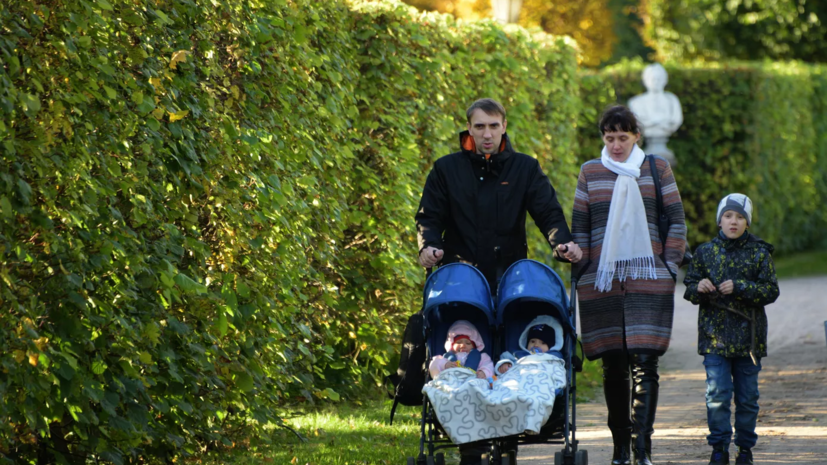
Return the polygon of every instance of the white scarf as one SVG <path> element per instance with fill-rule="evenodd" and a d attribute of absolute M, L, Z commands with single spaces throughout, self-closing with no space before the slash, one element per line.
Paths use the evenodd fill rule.
<path fill-rule="evenodd" d="M 605 146 L 602 151 L 601 162 L 608 169 L 618 175 L 614 188 L 610 205 L 607 223 L 602 244 L 602 250 L 594 288 L 602 292 L 611 290 L 613 277 L 617 273 L 619 281 L 623 282 L 628 275 L 633 279 L 657 279 L 654 256 L 651 244 L 648 221 L 642 197 L 636 179 L 640 177 L 640 167 L 645 159 L 645 154 L 636 144 L 629 157 L 622 163 L 612 160 Z"/>

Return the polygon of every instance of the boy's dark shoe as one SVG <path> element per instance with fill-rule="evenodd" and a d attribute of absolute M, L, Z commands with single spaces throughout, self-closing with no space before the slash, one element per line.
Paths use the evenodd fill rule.
<path fill-rule="evenodd" d="M 633 449 L 634 460 L 633 465 L 653 465 L 651 461 L 649 453 L 644 449 L 638 448 Z"/>
<path fill-rule="evenodd" d="M 723 447 L 715 446 L 712 453 L 709 463 L 709 465 L 729 465 L 729 452 L 725 449 Z"/>
<path fill-rule="evenodd" d="M 738 447 L 738 454 L 736 458 L 736 465 L 753 465 L 753 457 L 751 449 L 744 448 Z"/>

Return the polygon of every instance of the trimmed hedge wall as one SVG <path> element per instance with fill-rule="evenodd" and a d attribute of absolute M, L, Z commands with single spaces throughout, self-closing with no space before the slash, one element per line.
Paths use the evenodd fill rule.
<path fill-rule="evenodd" d="M 0 6 L 0 140 L 3 150 L 0 179 L 2 309 L 0 320 L 0 456 L 6 460 L 81 463 L 91 459 L 122 463 L 164 461 L 224 444 L 269 422 L 280 424 L 279 411 L 286 406 L 374 390 L 390 369 L 405 316 L 420 306 L 421 268 L 416 267 L 413 216 L 427 171 L 434 159 L 455 149 L 466 105 L 482 95 L 498 98 L 506 105 L 515 148 L 538 156 L 569 209 L 576 176 L 578 93 L 575 52 L 565 41 L 487 22 L 463 24 L 441 15 L 421 15 L 400 4 L 367 2 L 350 5 L 321 0 L 238 2 L 226 0 L 98 0 L 50 3 L 15 0 Z M 550 251 L 534 231 L 532 249 L 547 260 Z"/>
<path fill-rule="evenodd" d="M 792 63 L 665 65 L 670 78 L 666 89 L 680 97 L 684 114 L 684 124 L 668 142 L 677 159 L 675 174 L 686 211 L 690 242 L 693 247 L 710 239 L 717 231 L 715 219 L 718 201 L 729 192 L 741 192 L 751 196 L 755 206 L 753 232 L 774 244 L 778 252 L 787 253 L 825 245 L 823 232 L 827 226 L 827 211 L 823 206 L 827 200 L 827 101 L 825 67 Z M 630 97 L 645 91 L 640 77 L 644 64 L 629 62 L 583 77 L 585 105 L 597 113 L 614 101 L 626 104 Z M 595 118 L 580 118 L 581 161 L 598 157 L 601 144 Z"/>
<path fill-rule="evenodd" d="M 819 63 L 827 62 L 827 3 L 817 0 L 646 0 L 643 4 L 645 23 L 644 34 L 649 43 L 664 60 L 685 61 L 700 59 L 717 61 L 736 60 L 800 60 Z"/>

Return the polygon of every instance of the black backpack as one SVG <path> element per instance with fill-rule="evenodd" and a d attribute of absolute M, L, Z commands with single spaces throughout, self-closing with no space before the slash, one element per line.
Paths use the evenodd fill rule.
<path fill-rule="evenodd" d="M 390 416 L 390 423 L 392 424 L 396 406 L 400 403 L 406 406 L 420 406 L 423 402 L 422 389 L 425 385 L 426 375 L 425 366 L 426 353 L 424 325 L 424 317 L 420 311 L 409 317 L 404 333 L 397 372 L 386 378 L 392 382 L 394 387 L 393 404 Z"/>
<path fill-rule="evenodd" d="M 664 264 L 666 263 L 665 256 L 665 246 L 668 234 L 670 223 L 668 215 L 665 213 L 660 182 L 653 155 L 647 155 L 652 175 L 656 193 L 656 200 L 658 220 L 659 237 L 660 237 L 664 252 L 662 258 Z M 685 246 L 684 256 L 678 266 L 680 268 L 688 265 L 692 259 L 692 253 L 687 239 Z"/>

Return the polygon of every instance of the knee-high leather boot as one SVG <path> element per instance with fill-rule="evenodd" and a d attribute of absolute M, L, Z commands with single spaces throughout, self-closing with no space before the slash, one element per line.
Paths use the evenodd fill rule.
<path fill-rule="evenodd" d="M 634 437 L 633 441 L 634 461 L 635 465 L 652 465 L 651 458 L 651 437 L 654 431 L 653 427 L 654 423 L 658 400 L 659 378 L 657 371 L 658 367 L 658 357 L 653 355 L 636 354 L 631 356 L 631 363 L 633 387 L 632 398 Z"/>
<path fill-rule="evenodd" d="M 632 432 L 631 409 L 631 392 L 630 373 L 628 359 L 624 353 L 608 355 L 603 357 L 603 385 L 608 413 L 608 425 L 612 434 L 614 446 L 612 465 L 631 465 L 631 436 Z"/>

